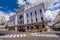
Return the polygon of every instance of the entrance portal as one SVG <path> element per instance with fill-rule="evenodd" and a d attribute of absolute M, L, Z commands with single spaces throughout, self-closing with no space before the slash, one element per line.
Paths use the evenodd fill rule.
<path fill-rule="evenodd" d="M 25 30 L 23 26 L 19 26 L 21 27 L 18 27 L 18 31 L 23 32 L 25 32 Z"/>

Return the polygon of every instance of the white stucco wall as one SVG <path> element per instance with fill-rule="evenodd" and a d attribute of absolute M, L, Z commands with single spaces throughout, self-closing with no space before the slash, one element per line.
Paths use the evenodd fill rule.
<path fill-rule="evenodd" d="M 40 5 L 37 5 L 29 9 L 26 10 L 25 11 L 23 6 L 22 8 L 19 12 L 18 9 L 16 15 L 15 13 L 15 18 L 14 16 L 9 19 L 13 21 L 10 21 L 10 23 L 12 26 L 14 21 L 16 26 L 18 24 L 18 22 L 20 15 L 23 15 L 24 20 L 23 18 L 24 22 L 24 24 L 26 24 L 36 23 L 36 19 L 36 17 L 38 21 L 37 22 L 43 22 L 41 20 L 41 14 L 45 14 L 44 13 L 44 8 L 42 4 L 38 4 Z M 42 12 L 40 15 L 40 10 L 42 10 Z M 35 17 L 35 10 L 37 14 Z M 30 21 L 28 22 L 30 23 L 27 23 L 27 19 Z M 31 19 L 33 19 L 33 22 L 31 22 Z M 32 12 L 32 16 L 31 18 L 31 14 Z M 27 14 L 28 14 L 28 18 L 27 18 Z"/>
<path fill-rule="evenodd" d="M 42 5 L 37 5 L 37 6 L 31 8 L 25 11 L 26 14 L 28 14 L 28 20 L 29 20 L 29 23 L 28 24 L 30 24 L 31 23 L 31 16 L 30 15 L 32 13 L 32 19 L 33 19 L 33 23 L 36 23 L 35 10 L 37 14 L 36 16 L 37 16 L 37 19 L 38 21 L 37 22 L 43 22 L 41 21 L 41 14 L 40 14 L 40 10 L 42 10 L 42 14 L 44 14 L 44 7 Z M 27 22 L 25 24 L 27 24 Z M 26 20 L 27 21 L 27 19 Z M 26 16 L 27 16 L 27 15 Z M 44 16 L 44 15 L 43 15 Z M 27 18 L 27 17 L 26 18 Z"/>

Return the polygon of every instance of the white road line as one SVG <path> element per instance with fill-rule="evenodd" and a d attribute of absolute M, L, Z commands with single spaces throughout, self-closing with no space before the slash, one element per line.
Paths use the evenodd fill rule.
<path fill-rule="evenodd" d="M 35 36 L 38 36 L 36 33 Z"/>
<path fill-rule="evenodd" d="M 26 35 L 27 34 L 23 34 L 24 38 Z"/>
<path fill-rule="evenodd" d="M 38 36 L 41 36 L 39 33 Z"/>
<path fill-rule="evenodd" d="M 10 36 L 11 35 L 7 35 L 3 38 L 6 38 Z"/>
<path fill-rule="evenodd" d="M 51 37 L 59 37 L 57 35 L 53 34 L 41 34 L 35 33 L 31 33 L 32 36 L 40 36 Z"/>
<path fill-rule="evenodd" d="M 25 34 L 11 34 L 13 35 L 8 35 L 0 36 L 0 38 L 8 38 L 19 37 L 27 37 L 27 35 Z M 56 38 L 60 37 L 54 34 L 43 34 L 35 33 L 31 33 L 31 36 L 37 36 L 48 37 L 58 37 Z"/>
<path fill-rule="evenodd" d="M 34 33 L 32 33 L 30 34 L 34 36 Z"/>
<path fill-rule="evenodd" d="M 16 33 L 15 35 L 12 36 L 15 37 L 16 37 Z"/>
<path fill-rule="evenodd" d="M 0 36 L 0 38 L 3 38 L 5 36 Z"/>
<path fill-rule="evenodd" d="M 20 33 L 20 37 L 23 37 L 22 33 L 21 35 Z"/>
<path fill-rule="evenodd" d="M 0 36 L 0 38 L 7 38 L 18 37 L 26 37 L 26 34 L 11 34 L 13 35 L 8 35 Z"/>
<path fill-rule="evenodd" d="M 1 37 L 1 38 L 5 38 L 6 35 L 2 36 Z"/>
<path fill-rule="evenodd" d="M 16 37 L 19 37 L 19 35 L 18 33 Z"/>
<path fill-rule="evenodd" d="M 51 35 L 46 34 L 43 36 L 48 37 Z"/>
<path fill-rule="evenodd" d="M 10 35 L 9 38 L 10 38 L 14 35 Z"/>

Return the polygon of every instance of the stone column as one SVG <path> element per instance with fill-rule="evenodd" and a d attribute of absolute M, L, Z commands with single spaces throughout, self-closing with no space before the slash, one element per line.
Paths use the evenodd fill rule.
<path fill-rule="evenodd" d="M 17 14 L 15 20 L 15 25 L 17 25 Z"/>

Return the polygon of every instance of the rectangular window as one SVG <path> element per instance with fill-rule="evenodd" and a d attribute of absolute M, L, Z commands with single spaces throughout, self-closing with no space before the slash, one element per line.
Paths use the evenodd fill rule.
<path fill-rule="evenodd" d="M 32 17 L 32 12 L 31 15 Z"/>
<path fill-rule="evenodd" d="M 31 19 L 31 22 L 33 22 L 33 19 Z"/>
<path fill-rule="evenodd" d="M 43 17 L 41 17 L 41 20 L 43 20 Z"/>
<path fill-rule="evenodd" d="M 38 21 L 36 17 L 36 23 Z"/>
<path fill-rule="evenodd" d="M 35 18 L 37 14 L 37 13 L 35 10 Z"/>
<path fill-rule="evenodd" d="M 40 16 L 43 17 L 43 14 L 41 8 L 40 11 Z"/>
<path fill-rule="evenodd" d="M 32 12 L 31 14 L 31 21 L 32 19 Z"/>
<path fill-rule="evenodd" d="M 27 20 L 27 23 L 29 23 L 29 20 Z"/>
<path fill-rule="evenodd" d="M 28 13 L 27 16 L 28 18 Z"/>
<path fill-rule="evenodd" d="M 40 8 L 40 13 L 42 13 L 42 10 Z"/>
<path fill-rule="evenodd" d="M 35 16 L 37 14 L 36 10 L 35 12 Z"/>

